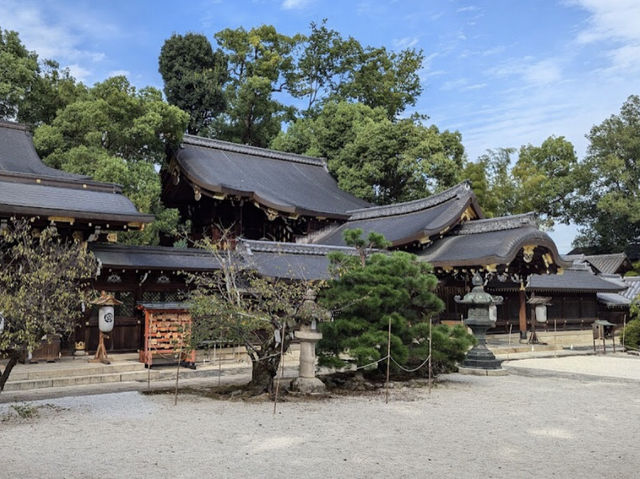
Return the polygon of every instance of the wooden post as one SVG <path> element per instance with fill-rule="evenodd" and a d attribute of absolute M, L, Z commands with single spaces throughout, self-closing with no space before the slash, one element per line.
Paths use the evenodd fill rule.
<path fill-rule="evenodd" d="M 390 362 L 391 356 L 390 352 L 391 336 L 391 316 L 389 316 L 388 327 L 388 346 L 387 350 L 388 354 L 387 356 L 386 379 L 386 394 L 385 403 L 388 404 L 389 396 L 389 389 L 390 367 Z"/>
<path fill-rule="evenodd" d="M 432 319 L 430 314 L 429 319 L 429 349 L 428 356 L 429 360 L 428 365 L 428 385 L 429 395 L 431 394 L 432 384 Z"/>
<path fill-rule="evenodd" d="M 521 284 L 521 288 L 519 292 L 519 300 L 520 304 L 519 313 L 519 321 L 520 339 L 526 339 L 527 335 L 527 326 L 526 303 L 526 297 L 523 283 Z"/>
<path fill-rule="evenodd" d="M 276 414 L 277 403 L 279 390 L 280 380 L 283 374 L 284 363 L 283 362 L 283 355 L 285 336 L 285 322 L 283 321 L 281 336 L 281 340 L 280 363 L 280 378 L 276 377 L 276 388 L 274 398 L 274 405 L 273 414 Z"/>
<path fill-rule="evenodd" d="M 182 357 L 182 347 L 180 347 L 180 349 L 178 353 L 178 363 L 176 371 L 175 393 L 174 400 L 174 406 L 177 405 L 178 394 L 179 384 L 179 377 L 180 365 Z"/>

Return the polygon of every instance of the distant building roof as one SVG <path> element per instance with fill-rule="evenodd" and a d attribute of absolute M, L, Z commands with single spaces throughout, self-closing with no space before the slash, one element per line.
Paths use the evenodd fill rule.
<path fill-rule="evenodd" d="M 565 270 L 563 274 L 559 275 L 532 275 L 529 282 L 529 289 L 537 291 L 590 292 L 607 292 L 611 293 L 624 291 L 628 286 L 613 278 L 607 278 L 594 274 L 586 264 L 574 263 L 571 267 Z"/>
<path fill-rule="evenodd" d="M 597 293 L 597 298 L 600 303 L 604 304 L 607 308 L 612 309 L 623 309 L 628 308 L 631 303 L 629 299 L 622 295 L 617 293 Z"/>
<path fill-rule="evenodd" d="M 608 274 L 623 274 L 629 271 L 633 268 L 625 253 L 617 253 L 613 254 L 589 255 L 584 255 L 584 260 L 590 264 L 596 271 L 596 272 Z"/>
<path fill-rule="evenodd" d="M 187 180 L 200 188 L 204 194 L 227 194 L 250 198 L 266 207 L 285 213 L 346 219 L 349 215 L 346 211 L 369 206 L 369 203 L 341 190 L 327 169 L 324 160 L 305 156 L 242 145 L 217 140 L 185 135 L 181 147 L 176 153 L 176 161 Z"/>
<path fill-rule="evenodd" d="M 350 211 L 349 221 L 341 225 L 314 236 L 313 242 L 317 244 L 345 245 L 343 236 L 346 229 L 362 229 L 365 238 L 370 232 L 380 233 L 395 246 L 400 246 L 416 241 L 428 242 L 432 236 L 438 237 L 462 221 L 462 214 L 471 206 L 474 217 L 482 217 L 482 212 L 468 183 L 464 182 L 440 193 L 418 200 Z"/>
<path fill-rule="evenodd" d="M 621 294 L 631 301 L 640 295 L 640 276 L 633 276 L 631 277 L 625 277 L 624 282 L 628 285 L 628 289 L 622 292 Z"/>

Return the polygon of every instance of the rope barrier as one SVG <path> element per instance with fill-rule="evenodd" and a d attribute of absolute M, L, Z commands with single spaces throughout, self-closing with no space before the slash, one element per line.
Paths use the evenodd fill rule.
<path fill-rule="evenodd" d="M 411 373 L 416 371 L 420 369 L 426 365 L 431 357 L 430 354 L 419 366 L 413 369 L 408 369 L 399 364 L 393 357 L 391 357 L 391 361 L 392 361 L 403 371 Z"/>

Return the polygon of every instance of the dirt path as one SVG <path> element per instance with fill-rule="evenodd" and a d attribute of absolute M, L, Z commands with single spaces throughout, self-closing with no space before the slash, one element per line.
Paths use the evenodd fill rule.
<path fill-rule="evenodd" d="M 224 402 L 183 395 L 175 408 L 170 396 L 144 396 L 135 392 L 56 399 L 31 403 L 41 406 L 38 418 L 18 419 L 9 404 L 0 405 L 0 439 L 6 450 L 0 470 L 1 478 L 76 478 L 127 478 L 172 477 L 178 478 L 293 477 L 316 478 L 339 477 L 361 478 L 380 477 L 511 477 L 636 477 L 640 468 L 639 442 L 640 385 L 621 384 L 542 377 L 475 377 L 452 375 L 429 396 L 425 389 L 394 390 L 390 404 L 384 404 L 384 395 L 282 403 L 274 418 L 271 403 Z"/>

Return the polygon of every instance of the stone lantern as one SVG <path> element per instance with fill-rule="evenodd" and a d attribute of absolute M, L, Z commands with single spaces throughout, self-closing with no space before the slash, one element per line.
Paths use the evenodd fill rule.
<path fill-rule="evenodd" d="M 461 372 L 467 372 L 462 369 L 479 370 L 496 370 L 501 369 L 501 363 L 486 346 L 486 331 L 490 328 L 495 326 L 495 316 L 489 313 L 493 306 L 502 304 L 503 300 L 502 296 L 493 296 L 484 291 L 482 278 L 477 272 L 472 279 L 473 288 L 471 292 L 467 293 L 461 300 L 459 295 L 454 298 L 457 303 L 469 305 L 468 314 L 464 324 L 471 328 L 473 333 L 477 340 L 477 344 L 468 352 L 465 358 Z"/>
<path fill-rule="evenodd" d="M 329 320 L 331 316 L 330 312 L 321 307 L 315 302 L 316 298 L 315 292 L 310 288 L 305 294 L 303 301 L 297 313 L 296 318 L 301 328 L 295 332 L 295 337 L 300 343 L 299 374 L 298 378 L 294 379 L 291 384 L 291 389 L 297 391 L 304 393 L 314 393 L 324 391 L 325 387 L 324 383 L 316 377 L 315 369 L 316 355 L 315 350 L 316 344 L 322 337 L 322 333 L 319 332 L 317 327 L 319 322 Z"/>

